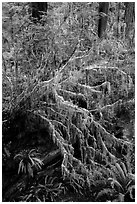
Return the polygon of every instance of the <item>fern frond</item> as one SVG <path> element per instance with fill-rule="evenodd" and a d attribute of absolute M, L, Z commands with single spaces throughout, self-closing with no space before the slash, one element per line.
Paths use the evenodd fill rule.
<path fill-rule="evenodd" d="M 118 163 L 115 163 L 115 165 L 120 175 L 122 180 L 123 180 L 123 184 L 126 180 L 126 177 L 123 170 Z"/>
<path fill-rule="evenodd" d="M 122 185 L 118 182 L 119 181 L 113 178 L 108 178 L 108 181 L 112 182 L 111 183 L 112 188 L 116 189 L 118 192 L 124 192 L 124 187 L 123 189 Z"/>
<path fill-rule="evenodd" d="M 120 164 L 122 168 L 125 175 L 125 177 L 127 177 L 128 173 L 127 169 L 124 163 L 122 162 L 120 162 Z"/>
<path fill-rule="evenodd" d="M 21 170 L 23 163 L 23 159 L 22 159 L 19 164 L 18 173 L 19 174 Z"/>
<path fill-rule="evenodd" d="M 121 175 L 119 171 L 116 167 L 115 165 L 111 165 L 111 168 L 112 174 L 114 178 L 115 179 L 124 187 L 126 184 L 126 178 L 124 181 L 123 178 L 122 179 Z"/>

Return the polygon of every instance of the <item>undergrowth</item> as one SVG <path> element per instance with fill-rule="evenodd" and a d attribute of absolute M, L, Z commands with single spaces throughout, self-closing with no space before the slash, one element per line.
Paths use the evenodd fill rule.
<path fill-rule="evenodd" d="M 118 44 L 115 39 L 110 43 L 110 39 L 102 41 L 97 47 L 98 41 L 97 37 L 94 46 L 99 50 L 91 64 L 91 59 L 93 55 L 93 46 L 89 52 L 83 51 L 81 56 L 80 42 L 75 43 L 71 54 L 55 71 L 50 62 L 45 70 L 46 65 L 45 60 L 48 60 L 47 53 L 52 53 L 53 49 L 49 46 L 49 51 L 44 47 L 46 43 L 42 38 L 42 34 L 37 32 L 34 38 L 33 34 L 40 29 L 43 34 L 46 28 L 49 32 L 51 46 L 60 39 L 61 35 L 55 40 L 54 38 L 59 30 L 56 28 L 50 36 L 51 31 L 48 27 L 43 28 L 40 24 L 37 28 L 32 24 L 29 25 L 32 30 L 30 39 L 34 42 L 39 37 L 45 44 L 40 44 L 33 54 L 33 49 L 30 50 L 30 61 L 26 59 L 28 51 L 28 46 L 21 50 L 17 50 L 18 46 L 16 43 L 13 59 L 18 59 L 21 53 L 24 57 L 22 63 L 30 68 L 30 73 L 25 74 L 25 70 L 16 78 L 12 72 L 7 73 L 3 71 L 3 119 L 2 117 L 3 132 L 3 201 L 27 201 L 31 202 L 63 201 L 71 201 L 72 195 L 75 195 L 76 200 L 80 201 L 81 197 L 86 201 L 134 201 L 135 197 L 135 177 L 134 150 L 135 146 L 134 127 L 134 87 L 133 68 L 131 73 L 124 68 L 127 64 L 122 65 L 122 67 L 118 67 L 119 58 L 127 54 L 126 45 L 122 41 Z M 30 33 L 28 32 L 22 42 L 17 40 L 21 47 Z M 5 63 L 9 66 L 9 58 Z M 33 42 L 30 46 L 34 46 Z M 31 68 L 35 65 L 34 69 Z"/>

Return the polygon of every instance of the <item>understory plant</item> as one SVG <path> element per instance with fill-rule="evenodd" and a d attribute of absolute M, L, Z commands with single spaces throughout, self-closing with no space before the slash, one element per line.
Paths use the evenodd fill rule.
<path fill-rule="evenodd" d="M 135 175 L 131 173 L 131 172 L 126 164 L 122 162 L 118 163 L 113 164 L 115 165 L 111 165 L 111 175 L 108 179 L 105 186 L 102 185 L 102 188 L 98 193 L 96 197 L 96 201 L 100 201 L 103 199 L 105 199 L 105 201 L 110 200 L 110 201 L 121 202 L 129 201 L 133 202 L 135 199 Z"/>
<path fill-rule="evenodd" d="M 33 150 L 28 151 L 30 150 L 23 150 L 19 153 L 14 156 L 14 159 L 17 160 L 18 160 L 19 164 L 18 171 L 18 175 L 20 172 L 27 173 L 28 173 L 28 175 L 33 177 L 33 171 L 34 167 L 35 169 L 39 169 L 43 168 L 41 167 L 43 164 L 42 160 L 39 157 L 39 153 L 37 153 L 35 149 L 31 149 Z"/>

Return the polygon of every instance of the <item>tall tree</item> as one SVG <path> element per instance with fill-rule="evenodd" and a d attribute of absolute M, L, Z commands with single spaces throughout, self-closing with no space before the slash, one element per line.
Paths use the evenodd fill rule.
<path fill-rule="evenodd" d="M 48 8 L 48 3 L 46 2 L 31 2 L 32 13 L 32 17 L 39 21 L 41 18 L 42 12 L 46 13 Z M 36 22 L 35 19 L 34 21 Z"/>
<path fill-rule="evenodd" d="M 125 2 L 125 15 L 124 19 L 125 17 L 126 28 L 125 33 L 125 37 L 128 38 L 129 36 L 130 31 L 133 29 L 133 25 L 135 18 L 135 3 L 133 2 Z"/>
<path fill-rule="evenodd" d="M 108 15 L 109 2 L 99 2 L 99 11 L 98 9 L 100 16 L 98 24 L 98 37 L 101 38 L 104 34 L 106 30 L 107 23 L 107 13 Z M 106 15 L 102 15 L 102 13 L 106 14 Z"/>

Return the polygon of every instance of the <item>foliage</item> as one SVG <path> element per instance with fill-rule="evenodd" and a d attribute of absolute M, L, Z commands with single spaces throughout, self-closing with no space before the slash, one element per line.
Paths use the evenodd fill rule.
<path fill-rule="evenodd" d="M 8 3 L 3 3 L 3 99 L 3 117 L 2 121 L 3 129 L 3 201 L 32 201 L 47 202 L 64 200 L 64 197 L 71 192 L 78 200 L 82 199 L 88 201 L 116 201 L 134 200 L 134 176 L 135 172 L 134 163 L 134 108 L 134 46 L 132 51 L 122 37 L 125 34 L 120 33 L 119 40 L 114 31 L 115 16 L 119 11 L 110 12 L 108 17 L 108 34 L 104 39 L 100 40 L 97 36 L 97 23 L 99 18 L 98 11 L 98 3 L 93 2 L 89 3 L 72 3 L 68 2 L 64 3 L 49 3 L 47 15 L 35 24 L 32 20 L 31 15 L 30 4 L 26 2 L 24 3 Z M 121 3 L 120 14 L 120 22 L 123 23 L 122 18 L 124 10 L 124 3 Z M 117 8 L 117 3 L 110 3 L 110 7 Z"/>
<path fill-rule="evenodd" d="M 58 197 L 64 189 L 64 186 L 63 188 L 62 183 L 56 183 L 55 181 L 57 178 L 56 177 L 52 178 L 53 177 L 46 176 L 44 180 L 45 181 L 44 184 L 39 184 L 36 186 L 31 186 L 28 192 L 24 195 L 20 197 L 21 201 L 28 202 L 32 202 L 30 201 L 37 202 L 43 202 L 50 201 L 52 202 L 56 200 L 56 197 Z"/>
<path fill-rule="evenodd" d="M 21 171 L 25 173 L 27 172 L 30 176 L 34 177 L 33 176 L 33 167 L 38 168 L 36 169 L 41 169 L 42 164 L 43 166 L 43 161 L 42 163 L 41 159 L 38 158 L 38 153 L 36 153 L 35 149 L 30 150 L 29 152 L 26 150 L 21 151 L 19 154 L 15 155 L 14 159 L 19 160 L 19 162 L 18 175 Z"/>
<path fill-rule="evenodd" d="M 135 194 L 132 192 L 135 187 L 135 174 L 134 176 L 131 172 L 130 174 L 130 170 L 128 166 L 126 168 L 126 165 L 122 162 L 121 161 L 119 165 L 119 163 L 115 163 L 115 165 L 112 165 L 111 168 L 111 177 L 108 178 L 108 183 L 105 188 L 101 189 L 97 195 L 96 200 L 99 201 L 103 198 L 104 195 L 112 201 L 127 201 L 126 198 L 126 196 L 129 192 L 129 196 L 128 201 L 131 201 L 133 202 L 135 198 Z M 110 187 L 109 185 L 110 183 Z"/>

